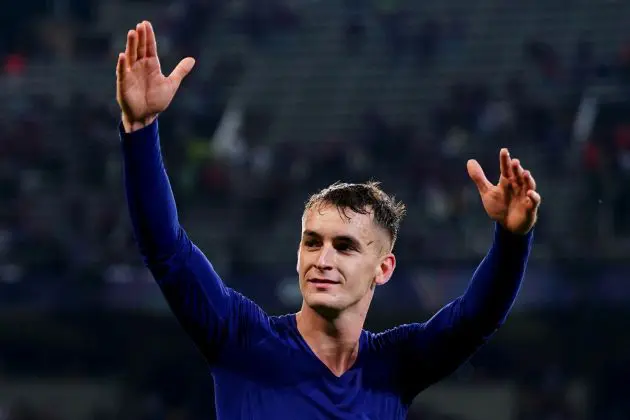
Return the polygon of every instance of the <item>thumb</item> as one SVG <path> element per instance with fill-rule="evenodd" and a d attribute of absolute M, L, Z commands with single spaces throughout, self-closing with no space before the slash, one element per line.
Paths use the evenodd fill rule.
<path fill-rule="evenodd" d="M 180 61 L 168 77 L 169 80 L 177 90 L 182 81 L 191 71 L 195 64 L 195 59 L 191 57 L 187 57 Z"/>
<path fill-rule="evenodd" d="M 476 160 L 472 159 L 467 162 L 467 167 L 468 173 L 470 177 L 473 181 L 479 190 L 480 194 L 483 194 L 489 190 L 493 185 L 486 177 L 483 170 L 480 165 Z"/>

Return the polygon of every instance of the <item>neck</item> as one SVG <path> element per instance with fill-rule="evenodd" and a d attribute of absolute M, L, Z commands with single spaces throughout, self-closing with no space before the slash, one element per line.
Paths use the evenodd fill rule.
<path fill-rule="evenodd" d="M 352 367 L 358 355 L 360 335 L 365 321 L 366 310 L 346 311 L 332 318 L 326 317 L 304 303 L 301 309 L 296 315 L 296 319 L 298 331 L 315 354 L 335 375 L 339 376 Z"/>

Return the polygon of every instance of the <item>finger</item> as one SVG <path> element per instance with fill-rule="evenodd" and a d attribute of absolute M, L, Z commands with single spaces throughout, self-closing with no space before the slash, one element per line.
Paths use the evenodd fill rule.
<path fill-rule="evenodd" d="M 130 58 L 131 49 L 132 45 L 132 41 L 131 39 L 133 35 L 134 30 L 129 30 L 127 35 L 125 51 L 126 61 L 127 66 L 130 66 L 129 58 Z"/>
<path fill-rule="evenodd" d="M 116 99 L 120 105 L 121 104 L 122 94 L 122 89 L 125 78 L 127 74 L 127 59 L 125 53 L 119 53 L 116 69 Z"/>
<path fill-rule="evenodd" d="M 527 193 L 527 197 L 528 197 L 531 203 L 531 208 L 534 209 L 538 208 L 540 205 L 542 200 L 540 195 L 538 192 L 531 190 L 530 189 Z"/>
<path fill-rule="evenodd" d="M 195 59 L 191 57 L 187 57 L 180 61 L 173 71 L 171 73 L 168 78 L 174 86 L 176 90 L 181 83 L 184 78 L 189 74 L 193 67 L 195 63 Z"/>
<path fill-rule="evenodd" d="M 512 173 L 511 172 L 511 168 L 510 163 L 511 161 L 508 149 L 506 148 L 502 148 L 500 152 L 500 171 L 502 176 L 507 179 L 511 178 Z"/>
<path fill-rule="evenodd" d="M 138 35 L 138 43 L 137 58 L 138 60 L 142 59 L 146 57 L 146 34 L 147 32 L 145 23 L 139 23 L 136 28 L 136 31 Z"/>
<path fill-rule="evenodd" d="M 146 53 L 147 57 L 157 57 L 157 45 L 154 31 L 152 25 L 149 21 L 144 21 L 146 32 L 146 46 L 147 48 Z"/>
<path fill-rule="evenodd" d="M 130 30 L 128 33 L 126 54 L 128 62 L 128 66 L 131 67 L 134 65 L 137 59 L 138 35 L 135 30 Z"/>
<path fill-rule="evenodd" d="M 536 182 L 531 173 L 528 169 L 524 173 L 525 186 L 526 186 L 528 190 L 536 190 Z"/>
<path fill-rule="evenodd" d="M 511 164 L 513 179 L 514 183 L 519 186 L 523 186 L 524 184 L 524 170 L 521 165 L 519 159 L 512 159 Z"/>
<path fill-rule="evenodd" d="M 126 57 L 124 53 L 119 53 L 116 69 L 116 72 L 117 80 L 119 83 L 123 81 L 126 74 Z"/>
<path fill-rule="evenodd" d="M 483 194 L 489 190 L 493 185 L 487 178 L 484 172 L 479 163 L 475 160 L 470 159 L 467 163 L 467 167 L 468 173 L 470 177 L 473 181 L 479 190 L 480 194 Z"/>

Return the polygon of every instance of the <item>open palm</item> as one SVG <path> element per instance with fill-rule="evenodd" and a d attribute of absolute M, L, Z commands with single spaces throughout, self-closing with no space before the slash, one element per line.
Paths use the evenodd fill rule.
<path fill-rule="evenodd" d="M 498 223 L 511 232 L 519 234 L 525 234 L 531 230 L 536 223 L 538 209 L 542 200 L 536 189 L 536 183 L 530 172 L 523 169 L 518 159 L 511 159 L 507 149 L 502 149 L 500 153 L 500 178 L 497 185 L 492 184 L 486 177 L 479 163 L 474 160 L 469 160 L 467 166 L 470 177 L 475 183 L 479 191 L 483 205 L 490 218 Z"/>
<path fill-rule="evenodd" d="M 192 57 L 183 58 L 168 77 L 163 76 L 157 52 L 157 45 L 155 35 L 151 24 L 147 21 L 137 24 L 136 29 L 128 32 L 125 52 L 119 54 L 117 66 L 117 100 L 123 114 L 123 122 L 128 130 L 134 124 L 146 125 L 154 120 L 158 114 L 166 109 L 172 100 L 183 79 L 193 68 L 195 61 Z"/>

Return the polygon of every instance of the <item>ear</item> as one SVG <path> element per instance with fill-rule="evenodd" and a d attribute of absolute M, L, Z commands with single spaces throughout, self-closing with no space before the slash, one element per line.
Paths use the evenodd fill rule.
<path fill-rule="evenodd" d="M 396 266 L 396 259 L 394 254 L 390 253 L 382 257 L 380 265 L 378 266 L 374 281 L 377 286 L 383 285 L 387 283 L 390 279 L 393 273 Z"/>

